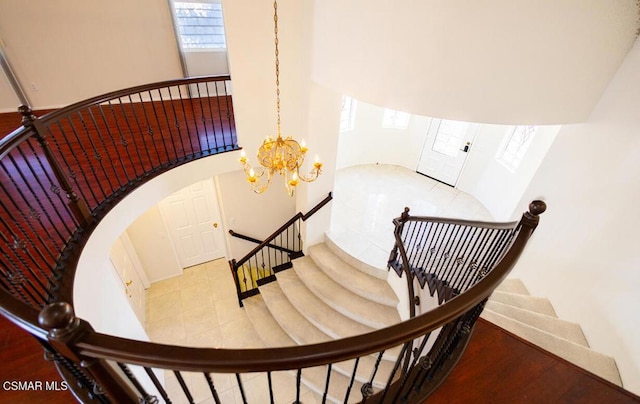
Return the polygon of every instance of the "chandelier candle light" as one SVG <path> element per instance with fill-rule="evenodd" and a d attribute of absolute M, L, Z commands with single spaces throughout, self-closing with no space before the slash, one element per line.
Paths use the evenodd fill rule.
<path fill-rule="evenodd" d="M 299 142 L 291 137 L 282 138 L 280 127 L 280 100 L 278 30 L 277 1 L 274 1 L 275 62 L 276 86 L 277 130 L 277 135 L 275 139 L 269 135 L 265 139 L 256 154 L 260 165 L 254 169 L 249 163 L 244 150 L 242 150 L 240 160 L 252 190 L 257 193 L 262 193 L 267 189 L 274 175 L 279 173 L 284 179 L 284 184 L 289 196 L 293 196 L 299 181 L 311 182 L 317 179 L 321 172 L 322 164 L 316 155 L 312 171 L 307 176 L 300 174 L 299 170 L 303 163 L 308 149 L 303 141 Z"/>

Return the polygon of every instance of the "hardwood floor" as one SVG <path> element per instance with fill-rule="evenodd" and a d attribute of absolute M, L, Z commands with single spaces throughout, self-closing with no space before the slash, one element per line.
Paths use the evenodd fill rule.
<path fill-rule="evenodd" d="M 517 338 L 496 326 L 481 319 L 477 325 L 470 343 L 461 361 L 448 378 L 426 403 L 614 403 L 640 403 L 640 398 L 629 393 Z M 53 364 L 43 359 L 42 349 L 32 337 L 0 316 L 0 383 L 7 381 L 62 381 Z M 69 391 L 7 391 L 0 386 L 0 403 L 41 403 L 62 404 L 76 401 Z"/>
<path fill-rule="evenodd" d="M 0 403 L 24 404 L 39 403 L 64 404 L 76 402 L 70 390 L 46 391 L 46 382 L 56 382 L 59 387 L 63 379 L 58 373 L 54 364 L 44 360 L 42 347 L 31 335 L 11 323 L 0 315 Z M 42 382 L 42 390 L 9 390 L 13 381 L 25 381 Z"/>
<path fill-rule="evenodd" d="M 640 398 L 626 391 L 518 338 L 487 321 L 479 319 L 469 345 L 460 362 L 449 377 L 427 402 L 431 403 L 595 403 L 640 403 Z"/>

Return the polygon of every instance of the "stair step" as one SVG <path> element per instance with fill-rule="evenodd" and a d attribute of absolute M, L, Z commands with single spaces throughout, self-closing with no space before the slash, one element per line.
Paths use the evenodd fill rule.
<path fill-rule="evenodd" d="M 312 291 L 308 289 L 295 271 L 285 271 L 277 275 L 278 283 L 282 289 L 283 293 L 290 302 L 307 320 L 313 324 L 324 333 L 335 339 L 343 338 L 368 333 L 375 329 L 362 323 L 354 320 L 335 310 L 315 295 Z M 299 264 L 293 264 L 295 268 Z"/>
<path fill-rule="evenodd" d="M 622 385 L 619 373 L 614 359 L 594 351 L 586 347 L 549 333 L 492 311 L 486 311 L 483 316 L 487 320 L 524 339 L 556 355 L 613 383 L 619 386 Z"/>
<path fill-rule="evenodd" d="M 299 328 L 293 337 L 289 336 L 274 317 L 262 295 L 257 295 L 244 300 L 246 310 L 256 332 L 267 347 L 296 346 L 296 341 L 317 339 L 319 343 L 327 339 L 326 335 L 314 331 L 314 326 L 307 322 L 306 324 L 312 335 L 299 335 Z M 281 321 L 297 321 L 304 324 L 306 319 L 296 318 L 296 313 L 289 310 L 296 310 L 293 306 L 286 307 L 287 305 L 280 301 L 284 296 L 281 291 L 270 284 L 261 287 L 261 293 L 267 296 L 266 300 L 277 310 L 288 310 Z M 388 376 L 392 370 L 400 348 L 396 350 L 389 350 L 389 355 L 385 354 L 380 364 L 373 384 L 375 388 L 383 388 L 387 381 Z M 356 379 L 361 383 L 368 382 L 378 355 L 372 355 L 361 358 L 357 372 Z M 334 364 L 332 376 L 336 372 L 351 378 L 354 360 Z"/>
<path fill-rule="evenodd" d="M 299 345 L 313 344 L 330 341 L 331 337 L 319 329 L 297 310 L 285 295 L 280 286 L 279 282 L 273 282 L 260 287 L 260 292 L 269 311 L 276 321 L 289 337 Z M 280 274 L 286 273 L 291 271 L 286 271 Z"/>
<path fill-rule="evenodd" d="M 529 293 L 526 287 L 523 282 L 519 279 L 507 278 L 494 290 L 498 291 L 512 293 L 516 294 L 529 295 Z"/>
<path fill-rule="evenodd" d="M 330 249 L 326 243 L 319 243 L 309 248 L 309 255 L 320 269 L 329 277 L 343 287 L 360 296 L 391 307 L 395 309 L 399 301 L 396 295 L 389 285 L 386 280 L 382 280 L 357 269 L 343 260 Z"/>
<path fill-rule="evenodd" d="M 341 259 L 353 267 L 367 274 L 382 280 L 387 280 L 388 272 L 386 269 L 386 263 L 387 257 L 380 260 L 381 264 L 379 264 L 385 268 L 378 268 L 362 261 L 341 248 L 336 244 L 336 240 L 341 235 L 330 233 L 325 234 L 325 242 L 328 248 Z M 393 246 L 392 244 L 389 249 L 389 253 Z"/>
<path fill-rule="evenodd" d="M 296 346 L 296 342 L 288 335 L 272 315 L 267 306 L 262 295 L 259 294 L 243 300 L 246 313 L 256 332 L 264 343 L 266 347 L 273 347 Z"/>
<path fill-rule="evenodd" d="M 304 257 L 293 261 L 294 272 L 309 290 L 326 305 L 345 316 L 355 321 L 375 329 L 397 324 L 400 320 L 400 316 L 395 308 L 368 299 L 354 293 L 338 284 L 319 268 L 311 257 Z"/>
<path fill-rule="evenodd" d="M 485 312 L 488 311 L 494 312 L 550 333 L 573 342 L 582 346 L 589 347 L 588 343 L 583 333 L 581 328 L 578 324 L 559 319 L 558 318 L 530 311 L 507 305 L 495 301 L 489 300 L 485 307 Z M 484 311 L 482 317 L 484 317 Z"/>
<path fill-rule="evenodd" d="M 332 372 L 330 378 L 329 388 L 327 394 L 327 401 L 333 403 L 356 403 L 361 402 L 362 398 L 360 391 L 362 383 L 356 380 L 353 385 L 350 391 L 349 401 L 345 401 L 345 395 L 350 382 L 350 378 L 340 373 Z M 302 372 L 302 377 L 306 386 L 322 397 L 325 387 L 327 372 L 325 367 L 304 368 Z"/>
<path fill-rule="evenodd" d="M 489 299 L 500 303 L 543 314 L 557 318 L 555 311 L 548 299 L 538 297 L 498 291 L 494 291 Z"/>

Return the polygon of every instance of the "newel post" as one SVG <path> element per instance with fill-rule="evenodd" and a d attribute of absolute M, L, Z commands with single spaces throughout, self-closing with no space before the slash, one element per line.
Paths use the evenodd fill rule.
<path fill-rule="evenodd" d="M 79 354 L 75 344 L 81 341 L 86 334 L 94 331 L 90 324 L 76 317 L 70 304 L 63 302 L 58 302 L 47 305 L 39 314 L 38 321 L 41 326 L 48 331 L 47 338 L 51 346 L 59 353 L 68 359 L 80 365 L 95 381 L 94 394 L 106 394 L 113 403 L 137 403 L 139 400 L 136 394 L 105 360 L 85 357 Z"/>
<path fill-rule="evenodd" d="M 533 232 L 537 226 L 540 220 L 539 216 L 546 211 L 547 207 L 546 202 L 539 200 L 533 200 L 529 205 L 529 211 L 524 213 L 522 217 L 520 222 L 520 226 L 525 226 L 531 228 Z"/>
<path fill-rule="evenodd" d="M 89 224 L 93 221 L 90 210 L 85 200 L 78 197 L 74 190 L 68 178 L 47 142 L 45 128 L 34 114 L 29 106 L 21 105 L 18 109 L 22 116 L 22 124 L 26 127 L 31 128 L 35 137 L 44 151 L 44 154 L 55 176 L 67 198 L 70 209 L 79 224 L 83 227 Z"/>

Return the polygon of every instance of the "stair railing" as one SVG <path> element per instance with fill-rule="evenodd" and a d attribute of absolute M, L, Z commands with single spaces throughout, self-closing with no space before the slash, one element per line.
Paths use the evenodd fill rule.
<path fill-rule="evenodd" d="M 201 157 L 237 149 L 230 97 L 227 92 L 212 95 L 225 86 L 225 78 L 192 78 L 137 87 L 93 98 L 36 119 L 28 108 L 22 108 L 25 125 L 0 141 L 0 248 L 3 252 L 0 270 L 0 313 L 38 338 L 80 401 L 130 403 L 181 400 L 193 401 L 202 391 L 195 385 L 200 382 L 215 402 L 219 402 L 217 374 L 235 375 L 237 387 L 245 402 L 253 401 L 247 387 L 261 383 L 272 401 L 277 372 L 291 372 L 291 387 L 299 402 L 303 383 L 308 384 L 326 399 L 348 402 L 422 402 L 451 369 L 461 355 L 483 303 L 513 267 L 544 210 L 544 203 L 533 203 L 523 217 L 506 250 L 496 258 L 494 266 L 447 299 L 439 306 L 396 325 L 365 334 L 319 344 L 279 348 L 251 349 L 188 348 L 126 339 L 94 332 L 90 324 L 75 316 L 72 306 L 74 276 L 79 255 L 95 226 L 118 201 L 149 179 L 172 168 Z M 418 276 L 421 268 L 412 264 L 410 247 L 397 249 L 405 276 Z M 333 379 L 332 369 L 340 369 L 344 382 Z M 438 280 L 453 285 L 456 280 L 440 274 Z M 407 216 L 402 228 L 409 228 L 415 218 Z M 391 368 L 380 365 L 383 358 L 392 359 Z M 171 389 L 169 376 L 175 381 L 176 392 Z M 220 122 L 225 122 L 226 131 L 220 132 Z"/>
<path fill-rule="evenodd" d="M 296 392 L 296 400 L 300 401 L 303 382 L 308 382 L 317 393 L 332 401 L 381 403 L 422 402 L 436 389 L 460 358 L 484 303 L 493 290 L 502 282 L 522 252 L 544 209 L 544 203 L 534 202 L 517 227 L 517 231 L 501 258 L 465 291 L 431 310 L 398 324 L 366 334 L 318 344 L 266 349 L 238 349 L 192 348 L 136 341 L 97 333 L 85 322 L 75 317 L 72 307 L 64 303 L 55 303 L 47 306 L 38 314 L 38 323 L 34 324 L 36 310 L 5 303 L 7 296 L 0 295 L 4 315 L 40 336 L 45 330 L 48 342 L 69 361 L 83 364 L 83 368 L 96 384 L 95 390 L 115 403 L 154 402 L 161 396 L 166 402 L 187 398 L 191 403 L 204 389 L 215 402 L 220 402 L 220 385 L 216 381 L 220 374 L 235 375 L 237 393 L 242 395 L 244 402 L 263 402 L 274 399 L 277 389 L 286 388 Z M 346 370 L 344 383 L 332 383 L 331 370 L 340 366 Z M 275 374 L 290 372 L 289 385 L 275 385 Z M 265 396 L 253 400 L 248 386 L 263 386 Z M 383 370 L 379 359 L 390 355 L 396 357 L 394 366 Z M 367 360 L 376 362 L 364 375 L 358 365 Z M 168 386 L 165 377 L 171 377 L 177 381 L 174 387 Z M 401 370 L 408 357 L 409 365 L 406 371 Z"/>
<path fill-rule="evenodd" d="M 178 166 L 200 158 L 238 149 L 229 76 L 209 76 L 174 80 L 138 86 L 101 95 L 37 117 L 28 106 L 20 106 L 22 126 L 0 139 L 0 250 L 3 256 L 0 271 L 0 293 L 7 293 L 23 305 L 39 310 L 56 301 L 73 302 L 73 281 L 78 260 L 84 244 L 95 227 L 111 208 L 133 190 L 158 175 Z M 77 394 L 92 393 L 87 389 L 88 379 L 82 375 L 81 369 L 71 367 L 63 371 L 72 376 L 69 386 L 84 385 L 85 389 Z M 61 370 L 64 357 L 45 346 L 45 350 Z M 46 343 L 46 332 L 36 339 Z"/>
<path fill-rule="evenodd" d="M 304 255 L 300 231 L 301 222 L 306 221 L 332 200 L 332 192 L 305 214 L 299 212 L 281 226 L 263 241 L 252 237 L 237 233 L 232 230 L 228 231 L 232 236 L 259 244 L 239 260 L 231 259 L 229 262 L 230 268 L 234 281 L 240 307 L 243 307 L 243 300 L 259 293 L 258 287 L 276 280 L 275 274 L 291 267 L 291 260 Z"/>
<path fill-rule="evenodd" d="M 28 304 L 39 308 L 58 299 L 71 302 L 73 273 L 81 242 L 107 212 L 129 192 L 158 175 L 186 162 L 238 148 L 231 100 L 229 75 L 182 79 L 144 85 L 109 93 L 74 104 L 37 118 L 27 106 L 20 106 L 23 126 L 0 140 L 0 232 L 2 239 L 3 267 L 0 271 L 0 285 Z"/>
<path fill-rule="evenodd" d="M 416 279 L 421 289 L 428 285 L 430 296 L 437 294 L 439 304 L 464 292 L 495 265 L 507 250 L 519 230 L 518 222 L 497 223 L 433 217 L 413 217 L 409 215 L 409 208 L 405 208 L 400 218 L 394 219 L 396 243 L 390 255 L 388 265 L 400 276 L 406 274 L 410 305 L 410 317 L 415 316 L 415 306 L 420 304 L 413 289 Z"/>

